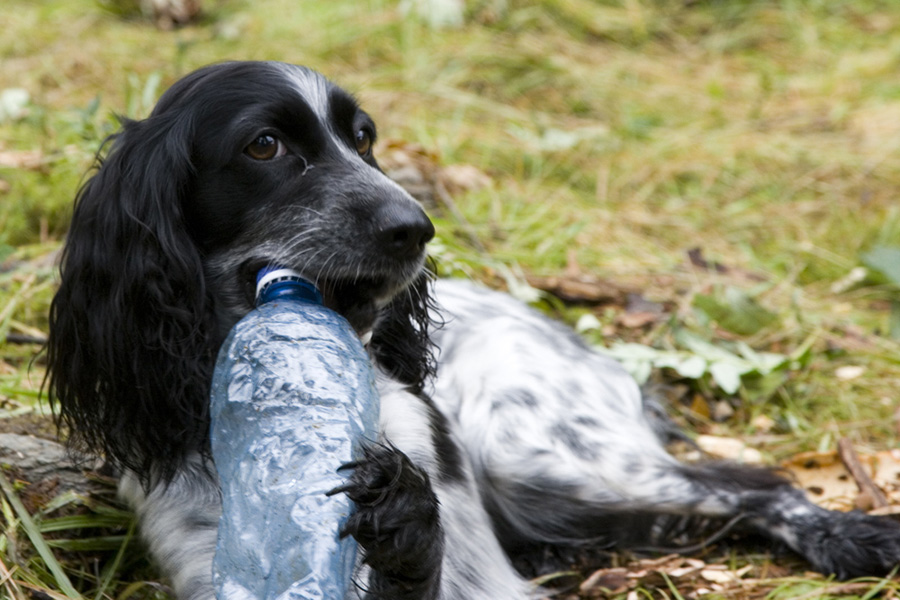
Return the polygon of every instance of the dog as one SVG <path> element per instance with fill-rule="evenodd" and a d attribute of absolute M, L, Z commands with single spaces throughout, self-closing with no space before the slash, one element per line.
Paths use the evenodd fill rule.
<path fill-rule="evenodd" d="M 222 501 L 209 447 L 208 393 L 216 354 L 230 328 L 254 307 L 254 273 L 270 263 L 293 268 L 318 285 L 328 306 L 345 316 L 366 344 L 375 366 L 382 408 L 380 440 L 369 445 L 341 488 L 357 505 L 343 532 L 357 539 L 362 550 L 354 598 L 467 600 L 521 600 L 541 593 L 515 567 L 526 558 L 585 548 L 604 549 L 676 546 L 707 522 L 757 532 L 803 556 L 817 570 L 843 578 L 886 574 L 900 562 L 900 526 L 889 519 L 821 509 L 774 470 L 727 463 L 682 464 L 665 451 L 665 431 L 635 381 L 614 361 L 591 350 L 575 333 L 506 295 L 460 281 L 432 281 L 425 249 L 435 230 L 419 204 L 381 172 L 373 155 L 376 126 L 351 95 L 311 69 L 276 62 L 232 62 L 203 67 L 172 85 L 145 120 L 129 120 L 100 148 L 96 171 L 79 191 L 61 262 L 61 282 L 50 311 L 48 389 L 73 449 L 102 456 L 121 473 L 120 493 L 135 509 L 148 548 L 182 600 L 214 598 L 210 571 Z"/>

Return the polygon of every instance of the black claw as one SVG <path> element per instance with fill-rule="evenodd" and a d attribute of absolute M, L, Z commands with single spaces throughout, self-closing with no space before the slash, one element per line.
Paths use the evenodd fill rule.
<path fill-rule="evenodd" d="M 435 598 L 439 590 L 440 570 L 443 553 L 443 533 L 440 527 L 437 500 L 427 475 L 412 463 L 406 455 L 389 444 L 364 447 L 362 459 L 340 467 L 353 470 L 347 482 L 327 492 L 328 496 L 344 493 L 356 504 L 356 511 L 350 515 L 340 533 L 341 538 L 353 536 L 364 551 L 364 562 L 372 568 L 372 574 L 368 583 L 374 597 L 394 598 L 398 600 L 410 598 Z"/>
<path fill-rule="evenodd" d="M 345 493 L 353 489 L 353 484 L 348 482 L 342 485 L 336 487 L 324 493 L 328 497 L 330 497 L 338 494 Z"/>

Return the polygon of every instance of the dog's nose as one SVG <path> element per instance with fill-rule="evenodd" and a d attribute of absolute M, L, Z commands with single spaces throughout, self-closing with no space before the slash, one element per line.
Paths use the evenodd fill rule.
<path fill-rule="evenodd" d="M 412 204 L 408 206 L 399 206 L 392 204 L 382 208 L 376 220 L 376 238 L 383 251 L 399 258 L 406 257 L 421 253 L 426 243 L 434 237 L 435 231 L 434 226 L 421 208 Z"/>

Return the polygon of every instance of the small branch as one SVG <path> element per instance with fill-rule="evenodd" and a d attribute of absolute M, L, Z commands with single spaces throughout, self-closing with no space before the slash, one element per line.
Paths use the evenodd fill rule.
<path fill-rule="evenodd" d="M 845 438 L 841 438 L 838 442 L 838 449 L 839 455 L 844 465 L 850 473 L 858 487 L 862 496 L 866 496 L 871 503 L 871 508 L 880 508 L 888 506 L 888 502 L 884 494 L 875 484 L 860 461 L 858 456 L 849 439 Z"/>
<path fill-rule="evenodd" d="M 6 338 L 6 343 L 11 344 L 20 344 L 24 345 L 31 344 L 42 345 L 47 343 L 47 338 L 23 334 L 9 333 Z"/>

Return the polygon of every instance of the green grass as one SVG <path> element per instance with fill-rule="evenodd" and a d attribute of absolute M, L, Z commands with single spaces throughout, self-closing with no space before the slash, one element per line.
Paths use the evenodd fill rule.
<path fill-rule="evenodd" d="M 505 272 L 550 275 L 576 270 L 634 289 L 666 307 L 666 318 L 645 329 L 621 326 L 622 306 L 568 307 L 552 301 L 544 306 L 572 323 L 592 309 L 602 327 L 586 333 L 595 343 L 636 342 L 682 352 L 684 331 L 727 349 L 742 340 L 756 350 L 796 357 L 786 368 L 766 380 L 747 377 L 733 400 L 734 416 L 715 424 L 676 402 L 674 414 L 702 430 L 748 437 L 774 460 L 850 437 L 862 451 L 895 447 L 899 429 L 894 415 L 900 380 L 900 282 L 873 271 L 849 286 L 840 283 L 875 247 L 900 248 L 900 79 L 900 7 L 890 0 L 699 0 L 471 0 L 462 28 L 438 30 L 399 10 L 396 1 L 208 0 L 205 19 L 194 26 L 164 33 L 137 19 L 124 20 L 89 0 L 5 0 L 0 9 L 0 90 L 24 88 L 32 99 L 21 118 L 0 120 L 0 157 L 36 151 L 38 164 L 10 166 L 0 159 L 0 334 L 42 334 L 54 286 L 53 255 L 65 233 L 73 197 L 102 139 L 116 128 L 115 114 L 138 118 L 148 113 L 156 96 L 179 77 L 206 63 L 229 59 L 277 59 L 314 66 L 357 94 L 377 121 L 382 138 L 413 141 L 438 154 L 440 164 L 472 164 L 492 176 L 492 186 L 453 198 L 463 220 L 437 213 L 441 267 L 503 286 Z M 107 565 L 130 565 L 87 578 L 73 548 L 58 560 L 83 597 L 149 597 L 163 592 L 124 576 L 141 557 L 129 546 L 126 559 L 109 550 L 96 550 Z M 0 409 L 11 414 L 32 411 L 43 372 L 33 346 L 0 343 Z M 6 527 L 0 541 L 0 559 L 13 578 L 62 592 L 64 583 L 38 555 L 16 562 L 5 548 L 10 539 L 29 547 L 28 530 L 5 503 Z M 735 288 L 772 316 L 748 330 L 728 320 Z M 773 582 L 773 597 L 789 597 L 791 586 L 822 586 L 820 597 L 865 597 L 865 592 L 818 582 Z M 709 405 L 729 396 L 709 377 L 686 382 Z M 729 268 L 726 274 L 690 267 L 686 251 L 700 246 L 706 259 Z M 835 370 L 848 364 L 866 367 L 860 378 L 837 379 Z M 775 420 L 775 428 L 763 436 L 753 422 L 762 413 Z M 24 589 L 0 582 L 1 594 L 25 598 Z M 115 535 L 131 536 L 124 521 Z M 97 543 L 119 543 L 105 534 Z"/>

